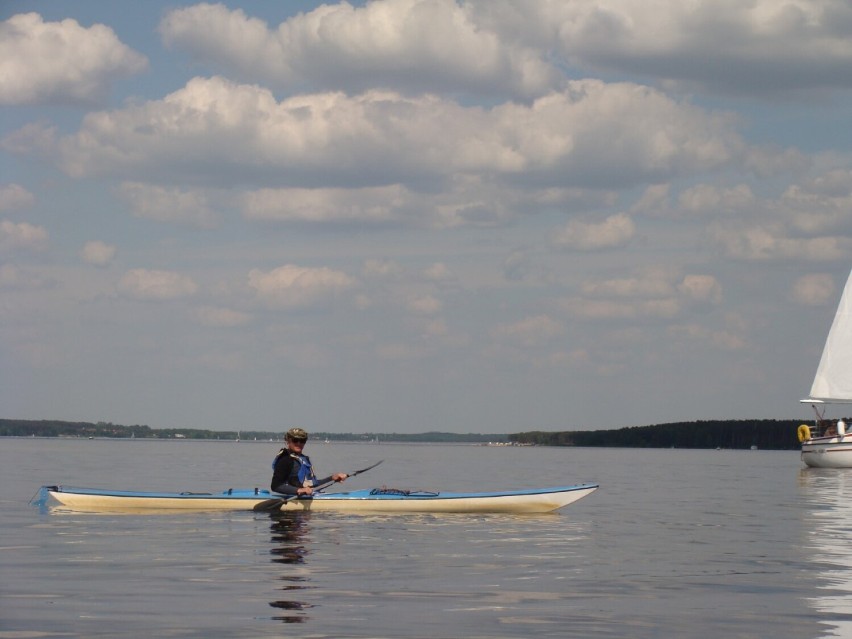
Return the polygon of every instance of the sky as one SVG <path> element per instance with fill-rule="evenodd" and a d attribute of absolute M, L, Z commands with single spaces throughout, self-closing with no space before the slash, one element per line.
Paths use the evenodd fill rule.
<path fill-rule="evenodd" d="M 496 433 L 595 429 L 710 419 L 808 419 L 806 398 L 852 259 L 852 6 L 845 0 L 380 0 L 348 4 L 299 1 L 207 3 L 7 0 L 0 4 L 0 417 L 145 424 L 153 428 L 403 433 L 432 431 Z"/>

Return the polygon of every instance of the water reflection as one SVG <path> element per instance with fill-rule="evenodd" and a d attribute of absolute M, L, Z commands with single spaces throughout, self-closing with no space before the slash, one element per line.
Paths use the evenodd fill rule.
<path fill-rule="evenodd" d="M 310 537 L 309 533 L 310 513 L 288 513 L 271 514 L 271 562 L 286 565 L 285 572 L 278 578 L 283 584 L 279 589 L 281 594 L 279 599 L 270 602 L 270 606 L 288 613 L 271 617 L 284 623 L 303 623 L 310 618 L 305 611 L 311 608 L 311 604 L 301 600 L 299 595 L 310 587 L 308 573 L 303 567 L 309 554 Z"/>
<path fill-rule="evenodd" d="M 818 571 L 819 588 L 826 592 L 808 602 L 818 612 L 824 631 L 822 637 L 852 637 L 852 543 L 852 469 L 830 469 L 806 468 L 800 470 L 799 481 L 802 493 L 810 507 L 805 509 L 808 519 L 806 528 L 808 536 L 804 543 L 810 556 L 810 564 Z"/>

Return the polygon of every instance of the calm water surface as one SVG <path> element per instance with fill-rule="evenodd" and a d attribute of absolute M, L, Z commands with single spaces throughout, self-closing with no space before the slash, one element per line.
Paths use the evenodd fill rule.
<path fill-rule="evenodd" d="M 804 470 L 793 452 L 521 448 L 371 444 L 310 444 L 308 450 L 321 472 L 348 471 L 385 459 L 385 464 L 346 483 L 347 488 L 374 487 L 477 490 L 598 482 L 601 490 L 557 513 L 543 516 L 423 515 L 372 516 L 318 513 L 276 515 L 241 513 L 154 515 L 47 515 L 26 504 L 40 485 L 53 483 L 126 489 L 217 491 L 232 487 L 266 486 L 277 443 L 229 442 L 0 439 L 0 639 L 55 637 L 301 637 L 321 638 L 684 637 L 810 638 L 852 635 L 852 471 Z"/>

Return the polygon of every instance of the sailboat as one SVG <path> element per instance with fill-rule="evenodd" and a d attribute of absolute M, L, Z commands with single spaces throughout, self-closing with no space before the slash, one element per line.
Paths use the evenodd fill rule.
<path fill-rule="evenodd" d="M 801 459 L 808 467 L 833 468 L 852 468 L 852 426 L 847 418 L 837 419 L 827 419 L 825 413 L 829 404 L 852 404 L 852 272 L 847 282 L 825 344 L 821 359 L 813 382 L 809 397 L 800 401 L 811 405 L 816 415 L 813 428 L 806 424 L 798 426 L 798 437 L 801 444 Z"/>

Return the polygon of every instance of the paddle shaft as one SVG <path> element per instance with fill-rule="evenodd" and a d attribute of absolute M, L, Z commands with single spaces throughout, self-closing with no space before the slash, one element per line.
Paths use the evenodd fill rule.
<path fill-rule="evenodd" d="M 383 460 L 381 460 L 366 468 L 347 473 L 347 478 L 352 477 L 365 472 L 377 466 L 383 462 Z M 320 485 L 314 488 L 312 492 L 319 492 L 323 490 L 329 486 L 335 483 L 335 481 L 331 480 Z M 298 497 L 298 495 L 288 497 L 285 501 Z"/>
<path fill-rule="evenodd" d="M 275 512 L 280 510 L 280 508 L 290 501 L 304 496 L 301 495 L 291 495 L 291 496 L 266 500 L 255 505 L 253 510 L 257 512 Z M 347 473 L 347 478 L 356 476 L 374 468 L 384 461 L 382 460 L 366 468 Z M 313 488 L 313 492 L 320 492 L 336 482 L 332 480 Z"/>

